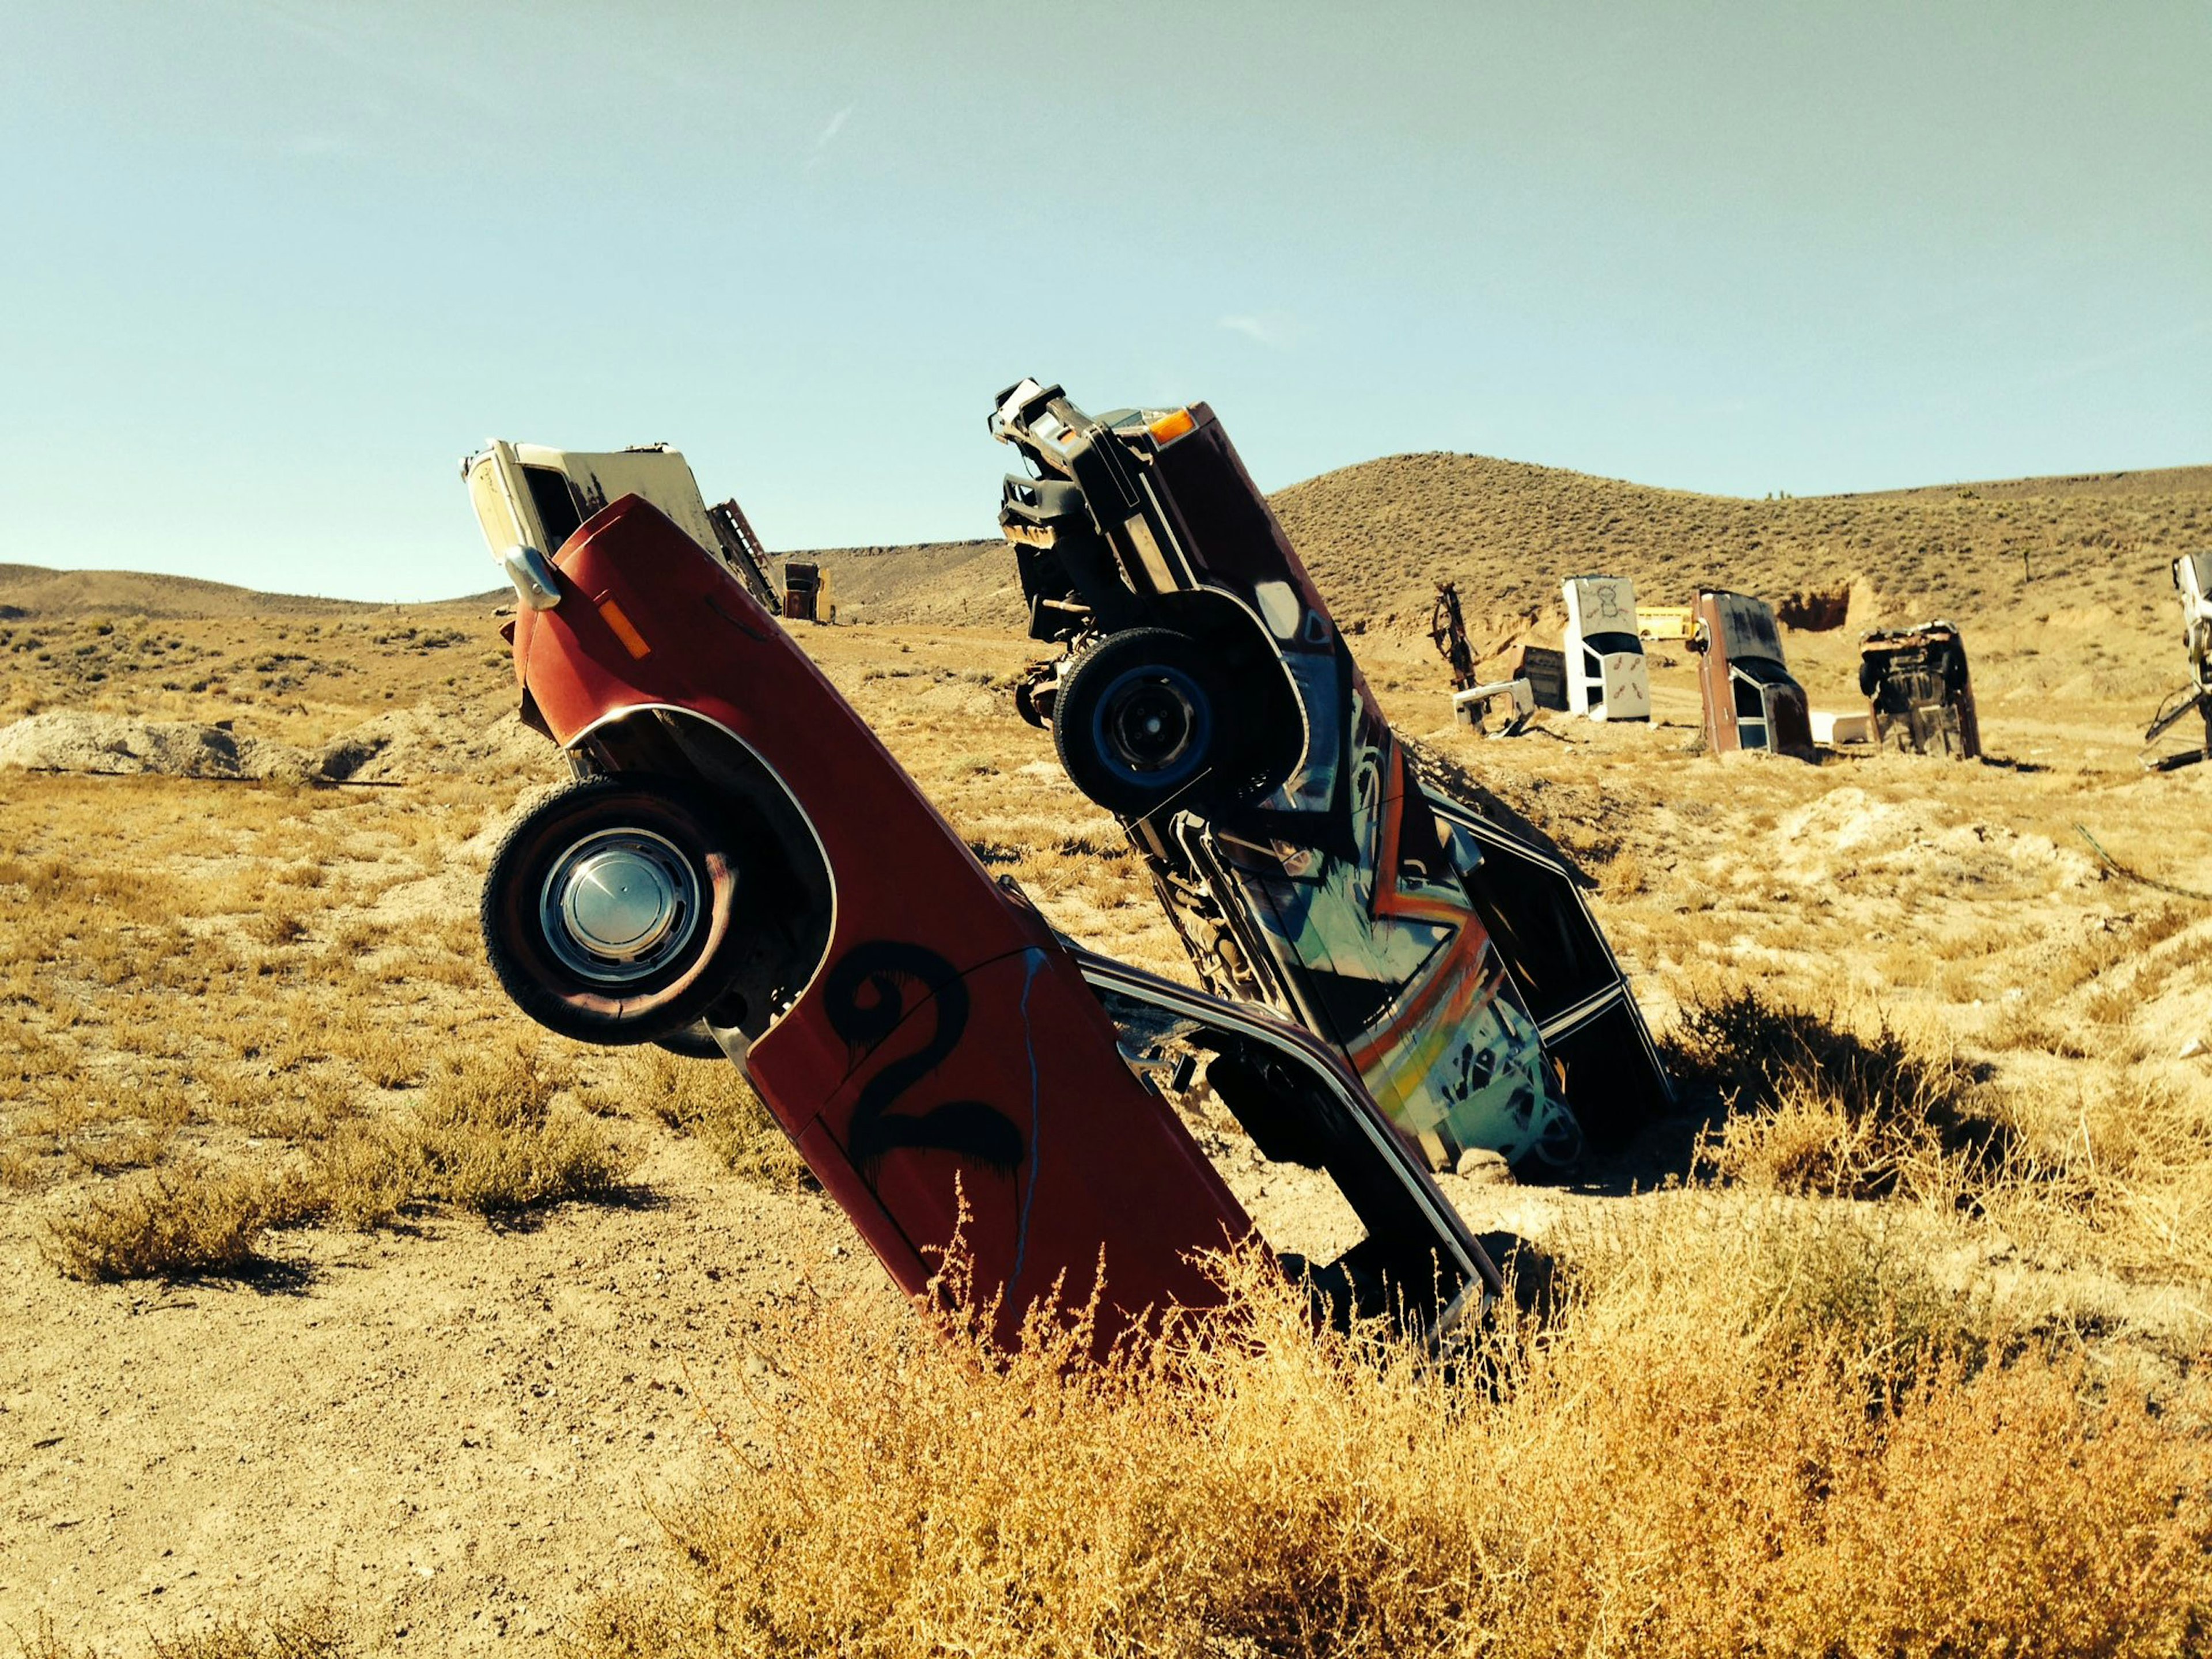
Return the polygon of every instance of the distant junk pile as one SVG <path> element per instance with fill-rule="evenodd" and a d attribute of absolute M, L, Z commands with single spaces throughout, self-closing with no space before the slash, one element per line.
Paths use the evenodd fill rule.
<path fill-rule="evenodd" d="M 1817 762 L 1820 745 L 1869 744 L 1905 752 L 1974 760 L 1982 751 L 1964 641 L 1954 624 L 1941 620 L 1862 635 L 1859 690 L 1868 701 L 1864 714 L 1816 711 L 1786 665 L 1779 624 L 1824 629 L 1843 625 L 1847 595 L 1794 594 L 1779 609 L 1756 596 L 1701 587 L 1690 605 L 1638 607 L 1630 578 L 1579 574 L 1561 584 L 1566 621 L 1559 649 L 1523 643 L 1502 680 L 1481 683 L 1454 584 L 1439 582 L 1431 635 L 1451 669 L 1456 717 L 1496 738 L 1528 730 L 1537 709 L 1550 709 L 1600 721 L 1650 720 L 1652 705 L 1644 641 L 1679 641 L 1698 657 L 1704 741 L 1709 752 L 1765 751 Z M 2192 708 L 2203 709 L 2212 753 L 2212 555 L 2176 562 L 2176 581 L 2190 610 L 2193 673 L 2191 699 L 2161 718 L 2169 725 Z M 1503 726 L 1491 732 L 1486 718 L 1502 702 L 1510 713 Z"/>

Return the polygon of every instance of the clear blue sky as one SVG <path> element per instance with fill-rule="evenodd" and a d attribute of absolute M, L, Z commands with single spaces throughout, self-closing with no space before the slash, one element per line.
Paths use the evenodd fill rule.
<path fill-rule="evenodd" d="M 0 2 L 9 46 L 0 57 L 0 562 L 161 569 L 293 591 L 415 599 L 491 585 L 454 465 L 489 434 L 586 449 L 668 439 L 780 549 L 989 534 L 1004 452 L 983 434 L 989 394 L 1026 373 L 1061 380 L 1089 405 L 1212 400 L 1267 488 L 1396 450 L 1469 450 L 1684 488 L 1754 495 L 2212 461 L 2212 7 L 2206 4 L 1179 5 L 321 5 L 270 0 Z"/>

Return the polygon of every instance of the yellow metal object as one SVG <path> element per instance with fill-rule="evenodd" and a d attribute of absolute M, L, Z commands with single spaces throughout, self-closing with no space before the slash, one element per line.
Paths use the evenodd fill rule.
<path fill-rule="evenodd" d="M 1658 641 L 1687 641 L 1694 631 L 1692 607 L 1638 605 L 1637 614 L 1638 633 L 1643 639 Z"/>

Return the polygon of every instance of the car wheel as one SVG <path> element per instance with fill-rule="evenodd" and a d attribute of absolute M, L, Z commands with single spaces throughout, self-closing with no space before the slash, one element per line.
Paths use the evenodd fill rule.
<path fill-rule="evenodd" d="M 1139 817 L 1173 801 L 1201 809 L 1218 790 L 1218 768 L 1231 745 L 1222 696 L 1198 643 L 1188 635 L 1164 628 L 1135 628 L 1107 636 L 1087 649 L 1063 677 L 1051 712 L 1055 748 L 1072 781 L 1091 799 L 1119 815 Z"/>
<path fill-rule="evenodd" d="M 606 1044 L 638 1043 L 666 1037 L 691 1025 L 726 988 L 717 965 L 731 937 L 739 875 L 714 811 L 696 792 L 672 781 L 630 775 L 582 780 L 544 800 L 514 823 L 495 854 L 483 891 L 480 916 L 491 967 L 508 994 L 530 1018 L 567 1037 Z"/>

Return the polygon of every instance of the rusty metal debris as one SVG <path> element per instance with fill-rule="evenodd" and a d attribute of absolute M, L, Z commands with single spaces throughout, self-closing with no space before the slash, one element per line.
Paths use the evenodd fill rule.
<path fill-rule="evenodd" d="M 784 567 L 785 588 L 781 614 L 788 620 L 804 620 L 825 624 L 836 623 L 836 614 L 830 574 L 815 562 L 787 559 Z"/>
<path fill-rule="evenodd" d="M 1911 753 L 1942 754 L 1959 759 L 1975 759 L 1981 754 L 1977 714 L 1963 641 L 1954 625 L 1939 620 L 1902 629 L 1872 631 L 1862 636 L 1859 684 L 1870 702 L 1875 743 Z"/>
<path fill-rule="evenodd" d="M 737 501 L 732 497 L 708 508 L 708 515 L 726 562 L 754 597 L 770 614 L 782 615 L 782 605 L 771 579 L 769 556 Z"/>
<path fill-rule="evenodd" d="M 1514 659 L 1510 672 L 1513 678 L 1528 682 L 1535 708 L 1561 712 L 1569 710 L 1567 665 L 1565 653 L 1533 645 L 1523 647 Z"/>
<path fill-rule="evenodd" d="M 1430 637 L 1449 667 L 1454 692 L 1465 692 L 1475 685 L 1478 677 L 1476 664 L 1468 641 L 1455 584 L 1447 581 L 1437 583 L 1437 595 L 1431 618 Z"/>

